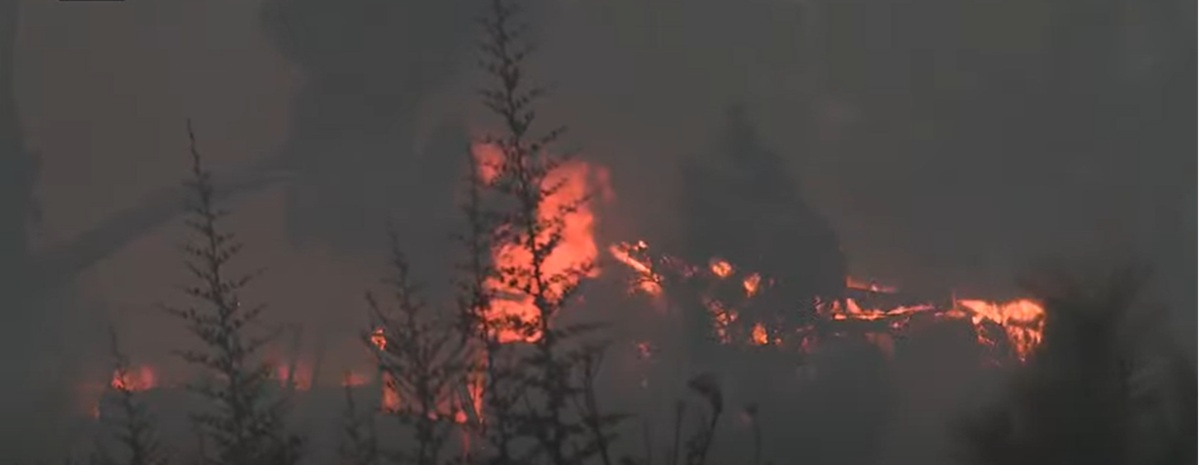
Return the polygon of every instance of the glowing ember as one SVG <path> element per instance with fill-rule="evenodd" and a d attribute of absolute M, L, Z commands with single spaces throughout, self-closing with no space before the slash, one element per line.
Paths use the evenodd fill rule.
<path fill-rule="evenodd" d="M 384 333 L 383 328 L 376 328 L 371 334 L 369 339 L 371 344 L 381 351 L 385 349 L 387 344 L 387 339 Z"/>
<path fill-rule="evenodd" d="M 753 273 L 743 279 L 743 286 L 747 297 L 752 297 L 757 294 L 761 281 L 761 276 L 757 273 Z"/>
<path fill-rule="evenodd" d="M 862 309 L 854 299 L 846 298 L 844 307 L 835 304 L 831 308 L 831 315 L 834 320 L 847 320 L 851 319 L 864 320 L 878 320 L 893 317 L 897 317 L 908 316 L 920 312 L 932 311 L 935 308 L 931 305 L 900 306 L 890 309 L 885 310 L 877 309 Z"/>
<path fill-rule="evenodd" d="M 714 332 L 718 340 L 723 344 L 727 344 L 731 342 L 730 326 L 736 322 L 738 318 L 738 313 L 731 309 L 726 308 L 721 302 L 715 299 L 705 299 L 704 304 L 708 309 L 713 320 Z"/>
<path fill-rule="evenodd" d="M 755 345 L 767 345 L 769 341 L 767 331 L 765 327 L 762 323 L 756 323 L 753 327 L 751 334 L 751 342 Z"/>
<path fill-rule="evenodd" d="M 710 260 L 709 267 L 710 271 L 716 276 L 723 279 L 728 277 L 733 274 L 734 268 L 730 263 L 720 258 L 714 258 Z"/>

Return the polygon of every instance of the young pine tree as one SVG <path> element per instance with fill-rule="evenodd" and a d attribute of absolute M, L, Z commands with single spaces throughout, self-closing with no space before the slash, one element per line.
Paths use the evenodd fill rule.
<path fill-rule="evenodd" d="M 105 399 L 109 411 L 115 412 L 115 417 L 104 417 L 104 421 L 114 428 L 114 439 L 124 450 L 120 458 L 110 453 L 107 447 L 99 445 L 96 461 L 100 465 L 165 465 L 167 460 L 155 431 L 153 419 L 139 398 L 138 391 L 145 387 L 136 385 L 139 381 L 131 371 L 129 359 L 120 348 L 115 330 L 110 329 L 110 336 L 113 365 L 112 381 L 109 386 L 109 395 Z"/>
<path fill-rule="evenodd" d="M 403 403 L 387 413 L 395 417 L 408 427 L 414 447 L 396 452 L 397 462 L 418 465 L 439 465 L 444 463 L 444 454 L 458 422 L 466 422 L 466 413 L 457 407 L 464 402 L 457 395 L 465 380 L 465 372 L 462 361 L 466 342 L 457 335 L 455 322 L 440 321 L 419 297 L 419 290 L 412 280 L 408 261 L 400 249 L 399 236 L 393 232 L 391 236 L 393 278 L 384 281 L 391 287 L 395 308 L 385 308 L 368 292 L 367 298 L 375 328 L 366 339 L 376 356 L 380 372 L 386 375 L 387 388 Z"/>
<path fill-rule="evenodd" d="M 586 332 L 596 329 L 596 325 L 561 326 L 553 323 L 577 294 L 579 284 L 591 274 L 595 263 L 588 261 L 553 267 L 549 259 L 563 244 L 566 220 L 589 199 L 562 199 L 563 185 L 552 175 L 567 159 L 549 152 L 566 129 L 561 126 L 540 134 L 533 131 L 536 113 L 533 105 L 546 93 L 540 88 L 526 84 L 525 62 L 533 48 L 526 43 L 527 27 L 515 21 L 520 8 L 510 0 L 492 0 L 490 13 L 483 21 L 486 37 L 481 46 L 483 68 L 494 84 L 482 92 L 484 105 L 502 122 L 501 134 L 484 140 L 503 154 L 496 166 L 488 167 L 498 175 L 487 186 L 505 204 L 495 243 L 507 256 L 496 270 L 501 291 L 523 302 L 531 302 L 537 313 L 531 318 L 511 321 L 522 340 L 532 340 L 532 352 L 521 359 L 523 383 L 531 400 L 520 415 L 525 431 L 537 442 L 536 455 L 547 464 L 560 465 L 584 463 L 596 458 L 608 459 L 608 452 L 600 453 L 610 443 L 612 420 L 590 428 L 584 419 L 590 415 L 572 407 L 582 393 L 580 379 L 586 360 L 595 360 L 595 350 L 579 341 Z M 603 417 L 593 413 L 589 418 L 596 420 Z M 595 438 L 592 431 L 605 431 Z"/>
<path fill-rule="evenodd" d="M 467 458 L 489 465 L 508 465 L 518 463 L 517 453 L 522 424 L 517 414 L 520 400 L 524 397 L 524 384 L 513 358 L 513 346 L 502 341 L 501 334 L 514 329 L 509 321 L 491 318 L 490 309 L 497 296 L 489 284 L 499 278 L 491 253 L 497 243 L 497 228 L 501 223 L 496 212 L 486 209 L 483 197 L 488 188 L 480 174 L 480 165 L 468 148 L 467 198 L 462 208 L 467 220 L 465 233 L 455 235 L 466 253 L 466 260 L 458 265 L 457 302 L 460 317 L 458 332 L 467 349 L 465 358 L 473 417 L 470 424 L 474 436 L 480 438 L 485 445 L 482 456 Z"/>
<path fill-rule="evenodd" d="M 184 291 L 197 302 L 193 306 L 167 309 L 185 323 L 187 328 L 201 343 L 201 349 L 177 351 L 184 361 L 203 370 L 209 376 L 188 388 L 207 401 L 209 408 L 191 415 L 206 450 L 201 452 L 202 463 L 214 465 L 283 465 L 296 463 L 299 449 L 299 438 L 286 433 L 284 422 L 285 399 L 272 393 L 269 365 L 261 359 L 260 350 L 279 333 L 254 334 L 265 306 L 245 307 L 239 296 L 251 280 L 253 274 L 235 274 L 229 266 L 243 246 L 220 226 L 227 213 L 214 206 L 214 186 L 211 173 L 204 168 L 189 119 L 188 128 L 193 177 L 187 184 L 195 195 L 188 208 L 191 217 L 185 222 L 194 235 L 184 247 L 187 268 L 196 281 Z"/>
<path fill-rule="evenodd" d="M 377 432 L 374 421 L 374 415 L 361 413 L 354 398 L 350 374 L 346 373 L 344 384 L 345 405 L 342 428 L 342 440 L 338 450 L 342 465 L 380 465 L 380 456 Z"/>

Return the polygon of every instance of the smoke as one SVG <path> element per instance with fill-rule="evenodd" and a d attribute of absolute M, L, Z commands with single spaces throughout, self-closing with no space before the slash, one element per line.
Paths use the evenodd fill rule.
<path fill-rule="evenodd" d="M 831 223 L 852 274 L 889 279 L 905 288 L 939 293 L 951 287 L 980 297 L 1009 296 L 1011 277 L 1030 259 L 1067 250 L 1102 251 L 1117 243 L 1152 259 L 1179 318 L 1194 323 L 1191 282 L 1195 224 L 1188 102 L 1195 63 L 1178 2 L 1144 1 L 1120 10 L 1118 1 L 1054 2 L 696 0 L 578 0 L 528 3 L 541 47 L 532 72 L 553 91 L 542 118 L 571 126 L 567 138 L 589 162 L 610 168 L 618 203 L 600 214 L 602 236 L 671 244 L 690 237 L 679 212 L 684 203 L 679 165 L 712 152 L 729 103 L 743 102 L 764 145 L 781 157 L 808 204 Z M 285 320 L 300 320 L 350 337 L 360 316 L 362 288 L 374 284 L 385 221 L 393 219 L 416 249 L 413 262 L 434 286 L 444 281 L 452 251 L 443 235 L 454 226 L 454 183 L 464 166 L 467 137 L 489 124 L 476 115 L 473 1 L 296 0 L 187 2 L 163 0 L 108 6 L 24 2 L 15 53 L 17 105 L 29 148 L 41 154 L 40 194 L 45 220 L 41 241 L 61 242 L 183 175 L 182 120 L 195 116 L 205 151 L 223 174 L 261 162 L 296 174 L 292 184 L 238 204 L 231 228 L 247 231 L 248 262 L 271 267 L 262 294 Z M 156 227 L 80 278 L 83 289 L 138 335 L 130 350 L 157 353 L 173 340 L 164 320 L 138 318 L 177 284 L 176 227 Z"/>

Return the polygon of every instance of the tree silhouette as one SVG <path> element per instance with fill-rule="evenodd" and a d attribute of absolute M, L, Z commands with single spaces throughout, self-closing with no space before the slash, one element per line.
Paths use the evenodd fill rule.
<path fill-rule="evenodd" d="M 106 400 L 117 416 L 111 419 L 103 418 L 116 428 L 114 436 L 119 444 L 125 449 L 123 455 L 127 458 L 122 460 L 111 454 L 106 447 L 100 446 L 98 457 L 99 465 L 166 465 L 167 457 L 160 443 L 152 417 L 139 397 L 138 391 L 149 386 L 130 385 L 139 381 L 133 376 L 128 357 L 120 348 L 115 330 L 110 330 L 110 341 L 113 360 L 113 380 L 108 387 L 111 391 Z"/>
<path fill-rule="evenodd" d="M 1177 444 L 1194 438 L 1195 418 L 1188 410 L 1176 429 L 1153 439 L 1169 443 L 1165 455 L 1147 449 L 1134 441 L 1137 425 L 1134 419 L 1141 409 L 1138 390 L 1160 391 L 1177 387 L 1160 382 L 1139 388 L 1135 383 L 1140 374 L 1153 369 L 1153 361 L 1167 359 L 1169 369 L 1165 383 L 1179 383 L 1186 390 L 1174 393 L 1194 405 L 1194 369 L 1181 369 L 1175 354 L 1161 352 L 1147 335 L 1160 334 L 1163 314 L 1146 313 L 1139 298 L 1148 276 L 1144 269 L 1129 266 L 1097 279 L 1057 273 L 1027 284 L 1044 303 L 1047 315 L 1043 342 L 1017 376 L 1008 403 L 997 404 L 964 423 L 962 432 L 968 454 L 979 464 L 1011 464 L 1093 463 L 1098 464 L 1173 463 L 1195 452 L 1182 452 Z"/>
<path fill-rule="evenodd" d="M 735 293 L 740 293 L 744 273 L 757 273 L 772 283 L 753 308 L 739 309 L 747 318 L 738 318 L 749 323 L 782 319 L 788 324 L 801 323 L 802 309 L 810 307 L 814 297 L 840 297 L 845 284 L 846 266 L 836 235 L 824 218 L 801 197 L 785 163 L 776 153 L 763 146 L 754 131 L 744 110 L 739 106 L 731 106 L 726 113 L 726 123 L 715 144 L 715 154 L 685 166 L 683 215 L 687 233 L 685 256 L 693 263 L 705 264 L 715 257 L 725 260 L 733 265 L 736 279 L 728 280 Z M 689 332 L 707 331 L 712 325 L 703 317 L 695 317 L 689 327 Z M 739 328 L 740 334 L 749 334 L 747 328 Z"/>
<path fill-rule="evenodd" d="M 536 314 L 530 317 L 506 316 L 496 329 L 514 332 L 533 346 L 517 360 L 523 387 L 530 399 L 517 415 L 524 433 L 537 443 L 529 459 L 556 465 L 577 464 L 597 458 L 607 463 L 612 457 L 606 449 L 613 439 L 611 429 L 620 418 L 598 412 L 587 388 L 603 345 L 585 340 L 599 328 L 593 324 L 563 324 L 559 315 L 574 303 L 581 283 L 590 276 L 595 264 L 587 260 L 554 267 L 548 259 L 563 246 L 567 218 L 588 201 L 590 197 L 571 198 L 552 174 L 569 159 L 551 152 L 566 128 L 557 126 L 539 134 L 535 128 L 536 104 L 545 95 L 545 89 L 529 85 L 526 62 L 533 49 L 528 37 L 529 28 L 517 20 L 522 8 L 510 0 L 491 0 L 489 12 L 482 21 L 486 36 L 481 45 L 481 62 L 492 84 L 482 91 L 483 105 L 500 120 L 501 132 L 483 141 L 499 150 L 501 157 L 485 167 L 497 174 L 487 185 L 489 193 L 499 204 L 499 218 L 493 244 L 506 258 L 494 268 L 498 292 L 532 304 Z"/>
<path fill-rule="evenodd" d="M 284 400 L 271 395 L 270 365 L 260 359 L 260 351 L 278 332 L 266 335 L 254 334 L 265 306 L 245 307 L 239 297 L 254 275 L 237 275 L 229 267 L 243 247 L 233 234 L 224 232 L 220 222 L 228 213 L 217 208 L 211 173 L 204 168 L 189 119 L 188 129 L 192 163 L 192 178 L 187 185 L 194 191 L 187 224 L 194 236 L 184 247 L 187 268 L 197 282 L 185 289 L 186 294 L 196 300 L 198 305 L 167 310 L 182 320 L 191 334 L 201 341 L 203 349 L 177 351 L 184 361 L 205 371 L 209 378 L 190 385 L 190 389 L 208 401 L 211 409 L 193 413 L 192 417 L 206 443 L 214 447 L 214 455 L 201 457 L 205 463 L 225 465 L 281 465 L 295 463 L 300 439 L 284 433 Z"/>

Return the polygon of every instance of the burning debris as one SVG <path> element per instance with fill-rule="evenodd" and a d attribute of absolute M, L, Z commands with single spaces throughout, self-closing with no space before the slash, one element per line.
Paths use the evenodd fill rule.
<path fill-rule="evenodd" d="M 694 272 L 698 267 L 684 264 L 679 258 L 665 255 L 653 256 L 645 241 L 612 244 L 608 250 L 616 262 L 625 265 L 631 275 L 629 292 L 644 294 L 656 299 L 664 298 L 663 286 L 690 289 L 707 313 L 711 320 L 712 335 L 722 344 L 732 344 L 784 346 L 786 336 L 796 336 L 799 352 L 806 352 L 814 348 L 814 337 L 820 333 L 833 334 L 844 333 L 854 327 L 868 339 L 890 347 L 892 340 L 903 333 L 915 317 L 968 320 L 976 327 L 979 343 L 987 345 L 1008 344 L 1021 361 L 1040 343 L 1045 311 L 1038 303 L 1028 299 L 1000 302 L 955 299 L 947 305 L 924 303 L 878 307 L 864 306 L 856 297 L 818 298 L 808 306 L 797 304 L 795 308 L 780 308 L 775 312 L 803 312 L 811 324 L 783 327 L 778 320 L 762 319 L 747 321 L 740 309 L 750 305 L 763 292 L 764 282 L 773 285 L 775 281 L 757 272 L 742 272 L 745 277 L 740 279 L 742 294 L 723 299 L 715 293 L 716 287 L 695 281 L 727 281 L 735 274 L 736 266 L 721 258 L 711 258 L 703 274 Z M 846 277 L 847 293 L 862 291 L 871 294 L 899 294 L 899 288 Z M 1005 341 L 992 340 L 992 327 L 999 327 L 1007 337 Z"/>

